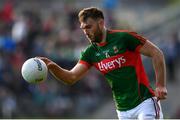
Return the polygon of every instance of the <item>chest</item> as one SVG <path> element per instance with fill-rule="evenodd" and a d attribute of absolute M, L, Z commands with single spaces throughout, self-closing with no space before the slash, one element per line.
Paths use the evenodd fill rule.
<path fill-rule="evenodd" d="M 94 59 L 95 57 L 94 62 L 104 60 L 102 59 L 107 59 L 117 55 L 122 54 L 126 52 L 126 46 L 121 42 L 117 41 L 113 41 L 107 44 L 108 45 L 103 46 L 99 47 L 101 46 L 95 46 Z"/>
<path fill-rule="evenodd" d="M 128 51 L 126 47 L 123 43 L 116 42 L 112 42 L 107 45 L 102 47 L 98 47 L 96 46 L 95 50 L 94 48 L 94 53 L 92 58 L 92 62 L 94 66 L 95 67 L 101 72 L 104 74 L 109 72 L 110 71 L 118 69 L 121 69 L 122 67 L 129 66 L 134 66 L 135 62 L 136 64 L 137 53 Z"/>

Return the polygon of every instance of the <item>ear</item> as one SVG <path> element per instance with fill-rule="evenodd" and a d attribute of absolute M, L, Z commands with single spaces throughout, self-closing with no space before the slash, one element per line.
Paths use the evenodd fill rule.
<path fill-rule="evenodd" d="M 103 29 L 104 25 L 104 20 L 103 19 L 99 19 L 98 24 L 99 22 L 99 24 Z"/>
<path fill-rule="evenodd" d="M 103 19 L 99 19 L 99 21 L 98 21 L 100 26 L 104 26 L 104 20 Z"/>

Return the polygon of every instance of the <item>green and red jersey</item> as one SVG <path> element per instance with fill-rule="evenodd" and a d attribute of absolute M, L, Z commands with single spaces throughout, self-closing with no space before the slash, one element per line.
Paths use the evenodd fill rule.
<path fill-rule="evenodd" d="M 136 33 L 123 30 L 108 30 L 107 33 L 106 38 L 106 42 L 102 44 L 91 44 L 81 53 L 81 57 L 80 58 L 79 63 L 84 64 L 88 67 L 94 66 L 95 67 L 104 75 L 108 82 L 112 90 L 113 96 L 118 110 L 123 111 L 129 110 L 135 107 L 143 101 L 150 97 L 154 96 L 154 92 L 150 85 L 149 81 L 146 74 L 142 63 L 141 56 L 139 52 L 140 47 L 145 43 L 146 39 L 137 34 Z"/>

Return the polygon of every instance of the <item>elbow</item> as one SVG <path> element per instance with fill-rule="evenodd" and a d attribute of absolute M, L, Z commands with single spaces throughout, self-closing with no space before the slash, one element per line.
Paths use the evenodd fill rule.
<path fill-rule="evenodd" d="M 162 50 L 158 49 L 160 50 L 155 51 L 155 52 L 153 56 L 154 59 L 160 61 L 164 61 L 164 52 L 163 54 Z"/>
<path fill-rule="evenodd" d="M 70 86 L 75 84 L 78 80 L 78 78 L 76 76 L 72 75 L 71 78 L 70 78 L 66 80 L 66 84 Z"/>
<path fill-rule="evenodd" d="M 73 82 L 66 82 L 65 84 L 69 86 L 71 86 L 75 83 Z"/>
<path fill-rule="evenodd" d="M 69 79 L 65 81 L 64 80 L 64 84 L 70 86 L 71 86 L 75 84 L 75 82 Z"/>
<path fill-rule="evenodd" d="M 159 49 L 159 55 L 160 53 L 163 57 L 164 56 L 163 51 Z"/>
<path fill-rule="evenodd" d="M 158 57 L 162 60 L 164 60 L 164 55 L 162 51 L 163 50 L 159 50 Z"/>
<path fill-rule="evenodd" d="M 69 81 L 65 83 L 70 86 L 71 86 L 75 84 L 77 82 L 75 81 Z"/>

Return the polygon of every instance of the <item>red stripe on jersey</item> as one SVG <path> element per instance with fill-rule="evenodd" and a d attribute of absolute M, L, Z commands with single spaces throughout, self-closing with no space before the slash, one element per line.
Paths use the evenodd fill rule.
<path fill-rule="evenodd" d="M 108 43 L 106 42 L 102 42 L 104 43 L 97 43 L 98 46 L 104 46 Z"/>
<path fill-rule="evenodd" d="M 91 66 L 92 65 L 87 62 L 82 60 L 78 60 L 80 61 L 77 63 L 83 64 L 87 67 L 90 68 Z"/>
<path fill-rule="evenodd" d="M 142 46 L 143 45 L 138 45 L 135 50 L 136 52 L 140 52 L 139 51 Z"/>
<path fill-rule="evenodd" d="M 142 36 L 141 36 L 135 32 L 132 32 L 128 30 L 109 30 L 109 32 L 110 34 L 118 32 L 125 32 L 133 36 L 139 40 L 140 40 L 143 45 L 145 43 L 147 39 Z"/>
<path fill-rule="evenodd" d="M 111 33 L 122 32 L 130 32 L 127 30 L 109 30 L 108 33 L 113 34 Z"/>
<path fill-rule="evenodd" d="M 133 36 L 139 40 L 140 40 L 143 45 L 146 41 L 146 39 L 135 32 L 126 32 L 129 34 Z"/>
<path fill-rule="evenodd" d="M 143 66 L 140 54 L 139 53 L 137 60 L 136 66 L 135 66 L 138 82 L 139 84 L 138 85 L 142 84 L 146 86 L 149 90 L 152 95 L 154 96 L 155 94 L 153 90 L 150 86 L 150 84 L 145 71 Z M 140 88 L 139 91 L 140 93 Z"/>

